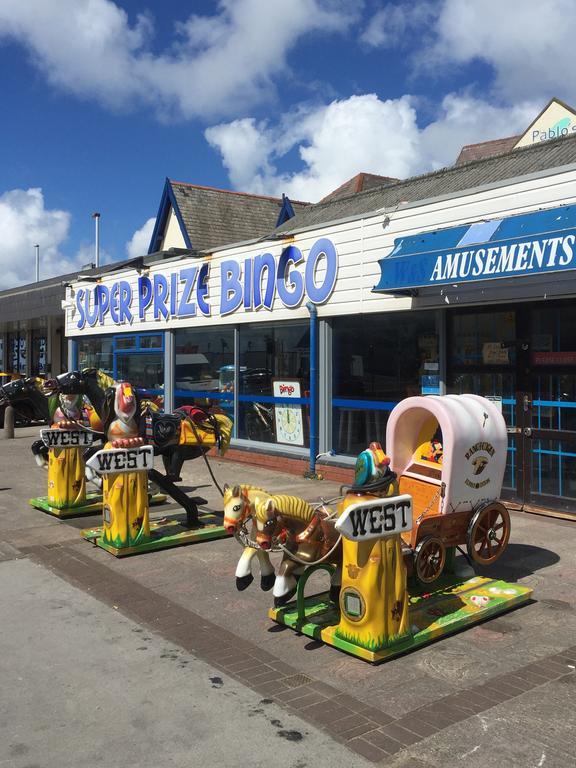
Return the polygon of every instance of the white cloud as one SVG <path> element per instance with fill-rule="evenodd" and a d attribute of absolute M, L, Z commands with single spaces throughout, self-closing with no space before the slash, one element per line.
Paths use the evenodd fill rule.
<path fill-rule="evenodd" d="M 454 163 L 462 145 L 513 134 L 525 128 L 538 111 L 536 106 L 528 103 L 511 108 L 497 107 L 465 94 L 449 94 L 443 101 L 435 120 L 423 128 L 419 127 L 415 100 L 409 96 L 383 102 L 374 94 L 365 94 L 318 107 L 298 110 L 292 117 L 273 125 L 249 119 L 216 126 L 206 130 L 207 141 L 220 152 L 234 187 L 246 191 L 277 195 L 284 192 L 294 199 L 316 201 L 359 172 L 367 172 L 401 178 Z M 302 167 L 293 173 L 283 173 L 277 169 L 284 155 L 297 147 Z"/>
<path fill-rule="evenodd" d="M 0 37 L 18 41 L 27 48 L 34 63 L 53 84 L 78 96 L 94 99 L 106 105 L 123 109 L 138 102 L 151 105 L 162 118 L 231 114 L 241 107 L 257 103 L 274 92 L 273 79 L 287 70 L 287 57 L 290 50 L 302 36 L 311 33 L 325 34 L 345 31 L 357 16 L 362 0 L 291 0 L 289 7 L 279 0 L 219 0 L 216 14 L 209 16 L 194 15 L 176 25 L 172 46 L 161 53 L 154 52 L 152 47 L 154 26 L 150 17 L 139 14 L 132 23 L 126 12 L 110 0 L 60 0 L 50 3 L 45 0 L 3 0 L 0 4 Z"/>
<path fill-rule="evenodd" d="M 574 100 L 576 96 L 576 83 L 571 74 L 573 67 L 573 42 L 576 36 L 576 4 L 571 0 L 551 0 L 538 4 L 524 0 L 443 0 L 435 27 L 436 40 L 432 48 L 423 52 L 421 62 L 428 67 L 442 68 L 477 60 L 485 62 L 493 68 L 495 94 L 511 103 L 529 99 L 539 101 L 541 106 L 554 95 Z"/>
<path fill-rule="evenodd" d="M 140 229 L 136 230 L 131 239 L 126 244 L 126 251 L 129 258 L 136 258 L 147 254 L 156 221 L 156 217 L 153 217 L 148 219 Z"/>
<path fill-rule="evenodd" d="M 401 47 L 414 42 L 413 38 L 408 41 L 408 34 L 420 29 L 433 21 L 437 12 L 437 6 L 430 2 L 422 1 L 407 3 L 403 5 L 388 4 L 375 13 L 360 36 L 361 41 L 370 47 L 375 48 L 382 47 L 386 48 Z"/>
<path fill-rule="evenodd" d="M 70 259 L 61 255 L 60 248 L 68 236 L 70 221 L 70 213 L 60 210 L 50 210 L 45 208 L 42 190 L 37 187 L 25 190 L 19 189 L 10 190 L 0 195 L 0 240 L 2 244 L 0 251 L 0 290 L 17 284 L 35 282 L 35 244 L 40 245 L 40 278 L 44 279 L 51 276 L 71 272 L 82 264 L 81 257 Z"/>

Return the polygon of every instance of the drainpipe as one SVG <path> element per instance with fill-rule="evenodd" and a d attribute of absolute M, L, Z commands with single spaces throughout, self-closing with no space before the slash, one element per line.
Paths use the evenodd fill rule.
<path fill-rule="evenodd" d="M 320 479 L 316 472 L 316 462 L 318 451 L 318 349 L 318 314 L 316 305 L 311 302 L 307 302 L 306 307 L 310 314 L 310 439 L 309 437 L 310 447 L 309 469 L 304 475 L 311 479 Z"/>

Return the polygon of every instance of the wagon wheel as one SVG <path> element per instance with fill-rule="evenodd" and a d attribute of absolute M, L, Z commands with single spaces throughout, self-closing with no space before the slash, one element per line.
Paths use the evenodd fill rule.
<path fill-rule="evenodd" d="M 446 555 L 446 550 L 443 542 L 438 536 L 427 536 L 420 541 L 416 547 L 415 552 L 414 568 L 417 579 L 422 583 L 427 584 L 434 582 L 441 574 L 445 565 Z"/>
<path fill-rule="evenodd" d="M 505 506 L 498 502 L 494 502 L 479 510 L 475 513 L 470 522 L 467 533 L 467 550 L 470 557 L 480 565 L 491 565 L 500 557 L 508 544 L 510 533 L 510 518 L 509 513 Z"/>

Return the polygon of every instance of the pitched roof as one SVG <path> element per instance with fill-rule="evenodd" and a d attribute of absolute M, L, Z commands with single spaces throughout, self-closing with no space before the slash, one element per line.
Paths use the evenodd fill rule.
<path fill-rule="evenodd" d="M 167 180 L 170 185 L 193 251 L 211 250 L 223 245 L 251 239 L 270 232 L 276 226 L 283 202 L 282 198 L 278 198 L 244 193 Z M 309 204 L 295 201 L 291 202 L 296 214 Z"/>
<path fill-rule="evenodd" d="M 321 203 L 340 198 L 389 183 L 398 182 L 397 178 L 367 173 L 359 173 L 331 192 L 319 201 Z"/>
<path fill-rule="evenodd" d="M 519 148 L 498 156 L 470 162 L 461 166 L 443 169 L 334 200 L 305 207 L 296 212 L 295 217 L 276 229 L 272 236 L 288 234 L 342 219 L 349 218 L 396 206 L 404 202 L 414 202 L 452 194 L 554 168 L 576 163 L 576 135 Z"/>
<path fill-rule="evenodd" d="M 497 156 L 512 150 L 523 134 L 463 146 L 454 166 L 459 166 L 477 160 Z"/>

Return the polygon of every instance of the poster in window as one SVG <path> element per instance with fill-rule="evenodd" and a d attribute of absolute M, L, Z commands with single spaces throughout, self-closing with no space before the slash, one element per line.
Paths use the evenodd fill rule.
<path fill-rule="evenodd" d="M 301 398 L 301 383 L 299 379 L 274 379 L 273 384 L 273 391 L 274 397 L 281 398 L 287 402 L 275 403 L 274 407 L 276 434 L 276 439 L 278 443 L 300 446 L 305 446 L 305 433 L 302 407 L 301 403 L 291 403 L 290 400 Z"/>

